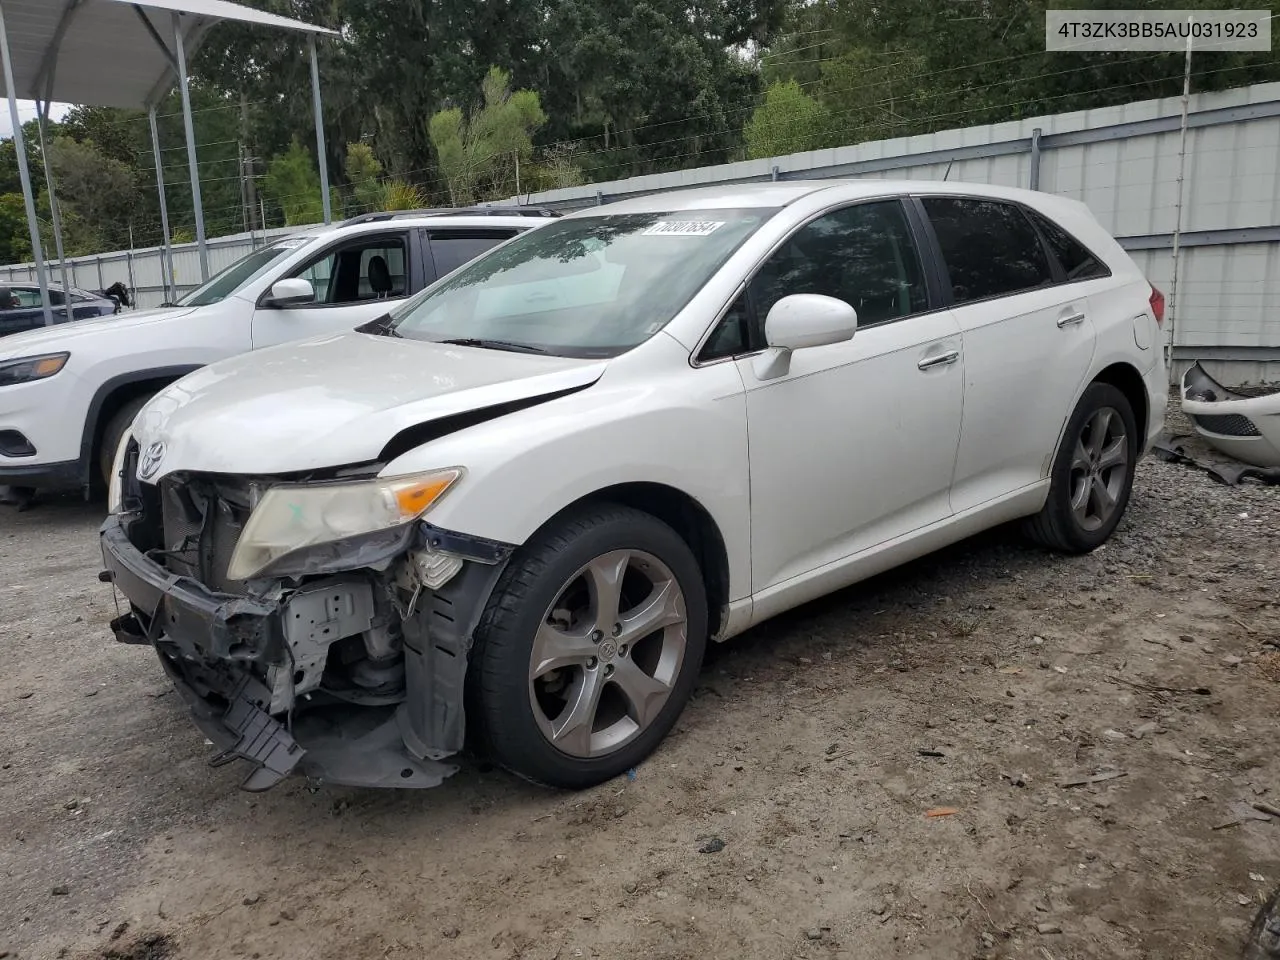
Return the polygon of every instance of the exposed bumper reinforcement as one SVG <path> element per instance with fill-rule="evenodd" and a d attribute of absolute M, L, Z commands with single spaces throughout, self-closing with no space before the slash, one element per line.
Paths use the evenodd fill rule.
<path fill-rule="evenodd" d="M 270 690 L 250 672 L 250 662 L 271 657 L 282 632 L 280 603 L 216 593 L 189 579 L 172 575 L 132 545 L 118 516 L 108 518 L 100 531 L 105 570 L 103 577 L 122 591 L 141 616 L 129 613 L 113 620 L 110 626 L 119 642 L 154 646 L 171 681 L 190 710 L 197 726 L 219 750 L 210 763 L 216 767 L 240 758 L 254 765 L 242 786 L 249 791 L 265 791 L 296 771 L 335 784 L 371 787 L 423 788 L 437 786 L 458 767 L 411 753 L 401 733 L 409 717 L 405 705 L 376 707 L 329 702 L 293 716 L 288 727 L 264 708 L 270 703 Z"/>

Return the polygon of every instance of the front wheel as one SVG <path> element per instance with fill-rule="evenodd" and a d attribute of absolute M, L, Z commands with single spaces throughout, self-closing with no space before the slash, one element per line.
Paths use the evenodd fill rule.
<path fill-rule="evenodd" d="M 584 509 L 540 535 L 516 553 L 498 583 L 478 626 L 469 669 L 469 721 L 482 749 L 505 768 L 535 782 L 562 788 L 583 788 L 618 775 L 647 757 L 672 727 L 690 695 L 702 661 L 707 635 L 707 603 L 700 569 L 689 547 L 673 529 L 648 514 L 626 507 L 603 504 Z"/>
<path fill-rule="evenodd" d="M 1110 384 L 1096 382 L 1088 386 L 1069 420 L 1051 469 L 1051 487 L 1043 510 L 1026 522 L 1027 533 L 1039 543 L 1064 553 L 1085 553 L 1097 548 L 1110 537 L 1123 515 L 1131 493 L 1139 447 L 1136 422 L 1130 402 L 1120 390 Z"/>
<path fill-rule="evenodd" d="M 110 487 L 112 471 L 119 446 L 125 434 L 142 408 L 151 399 L 150 395 L 134 398 L 124 403 L 112 416 L 105 426 L 98 452 L 98 463 L 99 477 L 105 490 Z"/>

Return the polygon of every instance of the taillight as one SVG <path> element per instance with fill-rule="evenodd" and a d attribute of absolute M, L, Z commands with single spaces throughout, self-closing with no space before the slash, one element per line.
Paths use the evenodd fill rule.
<path fill-rule="evenodd" d="M 1162 292 L 1151 284 L 1151 294 L 1149 300 L 1150 306 L 1156 320 L 1158 326 L 1162 326 L 1165 313 L 1165 298 Z"/>

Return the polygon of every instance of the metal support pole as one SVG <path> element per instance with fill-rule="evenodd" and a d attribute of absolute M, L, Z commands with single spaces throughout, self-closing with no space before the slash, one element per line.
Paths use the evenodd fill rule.
<path fill-rule="evenodd" d="M 70 310 L 70 291 L 71 287 L 68 277 L 62 232 L 59 206 L 56 195 L 50 160 L 48 153 L 46 133 L 48 110 L 48 101 L 37 100 L 37 126 L 50 207 L 55 246 L 63 292 L 64 309 Z"/>
<path fill-rule="evenodd" d="M 156 108 L 153 104 L 149 109 L 149 121 L 156 175 L 156 184 L 158 192 L 160 216 L 163 235 L 161 260 L 162 284 L 166 303 L 178 299 L 170 295 L 171 283 L 174 283 L 170 232 L 162 166 L 162 157 L 159 141 Z"/>
<path fill-rule="evenodd" d="M 1034 128 L 1031 137 L 1031 151 L 1029 181 L 1029 190 L 1039 190 L 1041 153 L 1041 141 L 1042 132 L 1041 128 Z"/>
<path fill-rule="evenodd" d="M 1166 359 L 1171 379 L 1173 375 L 1172 363 L 1175 344 L 1175 330 L 1181 230 L 1183 210 L 1183 197 L 1192 56 L 1192 35 L 1189 29 L 1186 46 L 1183 94 L 1182 98 L 1178 174 L 1176 186 L 1177 193 L 1175 223 L 1172 241 L 1172 275 L 1168 304 L 1169 336 Z M 1193 17 L 1188 17 L 1188 24 L 1193 23 Z"/>
<path fill-rule="evenodd" d="M 202 282 L 209 280 L 209 264 L 197 160 L 184 45 L 179 14 L 174 11 L 172 18 L 182 102 L 186 143 L 192 192 L 192 197 Z"/>
<path fill-rule="evenodd" d="M 311 71 L 313 106 L 319 169 L 322 197 L 323 218 L 326 225 L 331 223 L 332 217 L 329 188 L 329 175 L 322 116 L 322 108 L 315 34 L 308 34 L 308 43 Z"/>
<path fill-rule="evenodd" d="M 28 222 L 34 262 L 41 294 L 44 323 L 50 327 L 53 323 L 53 315 L 49 299 L 48 281 L 44 264 L 36 210 L 28 166 L 24 140 L 15 95 L 15 86 L 8 37 L 4 19 L 2 2 L 0 2 L 0 57 L 3 61 L 3 70 L 6 88 L 16 156 Z"/>

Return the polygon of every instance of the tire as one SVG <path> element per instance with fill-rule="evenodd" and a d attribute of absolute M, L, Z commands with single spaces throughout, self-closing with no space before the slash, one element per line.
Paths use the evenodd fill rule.
<path fill-rule="evenodd" d="M 1109 539 L 1122 517 L 1130 497 L 1139 450 L 1136 421 L 1130 402 L 1120 390 L 1108 383 L 1094 382 L 1085 390 L 1069 421 L 1052 465 L 1050 491 L 1042 511 L 1026 521 L 1025 531 L 1033 540 L 1055 551 L 1072 554 L 1088 553 Z"/>
<path fill-rule="evenodd" d="M 1274 891 L 1256 914 L 1245 945 L 1241 960 L 1280 960 L 1280 895 L 1280 891 Z"/>
<path fill-rule="evenodd" d="M 686 543 L 672 528 L 648 514 L 620 505 L 596 504 L 566 516 L 517 551 L 502 574 L 479 622 L 468 668 L 467 714 L 473 746 L 509 771 L 541 785 L 579 790 L 619 775 L 647 758 L 670 730 L 690 696 L 707 646 L 707 601 L 700 567 Z"/>
<path fill-rule="evenodd" d="M 113 414 L 105 426 L 98 452 L 98 461 L 99 477 L 105 490 L 110 486 L 112 470 L 116 452 L 124 435 L 141 409 L 151 399 L 150 395 L 131 399 Z"/>

